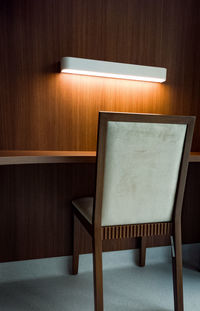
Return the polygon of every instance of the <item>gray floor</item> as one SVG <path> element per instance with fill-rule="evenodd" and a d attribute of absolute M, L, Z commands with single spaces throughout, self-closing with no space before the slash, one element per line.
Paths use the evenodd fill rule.
<path fill-rule="evenodd" d="M 93 303 L 93 282 L 91 269 L 92 265 L 90 255 L 86 255 L 80 257 L 80 272 L 77 276 L 73 276 L 68 273 L 64 272 L 64 264 L 70 264 L 71 258 L 56 259 L 52 259 L 40 261 L 29 261 L 16 263 L 0 264 L 0 270 L 1 281 L 0 286 L 0 311 L 47 311 L 81 311 L 79 310 L 87 311 L 94 310 Z M 171 266 L 169 257 L 167 255 L 167 260 L 163 260 L 165 253 L 170 251 L 160 247 L 157 253 L 152 248 L 149 252 L 149 256 L 146 267 L 140 269 L 133 261 L 133 254 L 131 251 L 106 254 L 104 256 L 104 300 L 105 310 L 126 311 L 137 311 L 141 310 L 152 311 L 166 311 L 173 310 L 173 298 Z M 198 254 L 199 250 L 199 246 L 192 256 L 192 260 L 187 260 L 190 258 L 188 249 L 184 251 L 184 258 L 185 266 L 183 270 L 184 276 L 184 295 L 185 311 L 191 311 L 200 310 L 200 273 L 197 269 Z M 138 253 L 134 253 L 136 259 Z"/>

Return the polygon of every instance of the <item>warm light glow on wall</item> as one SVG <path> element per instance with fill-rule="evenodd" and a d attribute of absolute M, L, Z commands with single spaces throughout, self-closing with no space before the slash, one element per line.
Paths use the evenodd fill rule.
<path fill-rule="evenodd" d="M 166 75 L 167 69 L 165 68 L 149 66 L 136 65 L 130 64 L 113 62 L 94 60 L 81 58 L 67 57 L 63 57 L 61 61 L 61 73 L 68 73 L 82 75 L 88 75 L 93 76 L 114 78 L 123 79 L 142 81 L 153 82 L 158 82 L 162 83 L 162 82 L 166 81 Z"/>
<path fill-rule="evenodd" d="M 168 87 L 162 83 L 158 83 L 138 81 L 115 79 L 110 79 L 99 77 L 85 76 L 69 74 L 57 74 L 57 93 L 62 101 L 62 105 L 63 105 L 75 111 L 81 110 L 79 117 L 82 118 L 85 109 L 90 112 L 87 117 L 87 122 L 91 123 L 91 111 L 95 115 L 96 111 L 103 110 L 110 111 L 114 111 L 146 113 L 167 113 L 169 105 L 166 104 L 166 98 L 168 98 Z"/>

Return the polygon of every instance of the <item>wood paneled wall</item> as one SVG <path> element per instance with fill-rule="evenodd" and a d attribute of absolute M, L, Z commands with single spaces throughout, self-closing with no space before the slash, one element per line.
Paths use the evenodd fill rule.
<path fill-rule="evenodd" d="M 198 0 L 33 0 L 0 0 L 0 149 L 61 150 L 95 150 L 98 111 L 103 110 L 197 115 L 197 119 L 192 150 L 200 151 L 200 57 L 200 42 L 199 38 L 200 20 L 200 5 Z M 94 176 L 95 168 L 93 164 L 53 164 L 47 165 L 10 166 L 0 168 L 1 183 L 0 192 L 0 242 L 1 248 L 0 261 L 47 257 L 71 254 L 72 233 L 71 210 L 70 200 L 77 196 L 93 194 L 94 188 Z M 70 56 L 166 67 L 168 71 L 166 84 L 159 84 L 59 74 L 59 62 L 62 56 Z M 198 207 L 200 202 L 198 186 L 200 175 L 200 164 L 191 164 L 189 172 L 183 211 L 183 234 L 184 242 L 200 242 L 199 224 L 200 214 Z M 110 250 L 137 247 L 137 240 L 127 240 L 123 242 L 105 242 L 104 250 Z M 82 237 L 82 252 L 91 251 L 90 243 L 86 239 L 86 232 Z M 151 239 L 150 245 L 164 244 L 169 241 Z"/>
<path fill-rule="evenodd" d="M 199 37 L 200 18 L 199 11 L 200 7 L 199 1 L 193 0 L 88 0 L 36 0 L 32 1 L 18 0 L 1 0 L 0 7 L 0 57 L 1 61 L 0 72 L 0 149 L 80 150 L 96 150 L 96 135 L 98 111 L 103 110 L 162 113 L 167 114 L 193 114 L 198 116 L 193 145 L 193 151 L 198 151 L 200 147 L 199 123 L 200 109 L 200 73 L 199 54 L 200 50 Z M 62 56 L 70 56 L 166 67 L 168 71 L 166 84 L 159 84 L 67 75 L 59 74 L 59 62 Z"/>
<path fill-rule="evenodd" d="M 72 216 L 71 199 L 86 195 L 91 195 L 94 193 L 95 171 L 95 164 L 39 164 L 37 165 L 26 165 L 0 166 L 0 174 L 2 182 L 0 189 L 0 257 L 0 262 L 6 261 L 69 255 L 72 254 Z M 190 243 L 200 242 L 199 210 L 200 196 L 199 188 L 200 172 L 200 167 L 199 163 L 190 163 L 183 208 L 183 243 Z M 126 240 L 104 241 L 103 249 L 106 251 L 113 250 L 129 249 L 138 247 L 139 243 L 138 239 L 124 239 Z M 92 251 L 90 237 L 86 231 L 83 231 L 81 238 L 81 252 L 83 253 Z M 148 245 L 152 246 L 165 245 L 169 243 L 168 238 L 149 238 Z"/>

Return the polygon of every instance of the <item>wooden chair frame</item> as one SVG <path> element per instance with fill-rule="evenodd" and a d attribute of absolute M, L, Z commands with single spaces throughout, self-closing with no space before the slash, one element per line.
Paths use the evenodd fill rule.
<path fill-rule="evenodd" d="M 150 115 L 146 114 L 119 113 L 107 112 L 99 112 L 99 119 L 98 129 L 97 152 L 96 175 L 96 188 L 93 211 L 93 220 L 92 224 L 88 222 L 80 212 L 75 207 L 73 210 L 74 223 L 73 244 L 73 274 L 78 274 L 79 246 L 79 240 L 80 234 L 79 229 L 79 222 L 83 225 L 92 237 L 93 247 L 93 262 L 94 284 L 94 289 L 95 311 L 103 311 L 103 286 L 102 263 L 102 241 L 106 239 L 117 239 L 139 237 L 141 240 L 140 265 L 144 266 L 145 262 L 146 246 L 146 239 L 148 236 L 171 235 L 174 247 L 172 250 L 172 262 L 174 294 L 174 311 L 183 311 L 183 295 L 182 272 L 182 251 L 181 228 L 181 219 L 182 205 L 188 165 L 189 154 L 190 152 L 195 121 L 195 117 L 187 116 Z M 101 214 L 103 189 L 104 171 L 107 125 L 108 121 L 161 123 L 178 124 L 186 124 L 187 126 L 181 161 L 178 178 L 174 205 L 172 221 L 170 222 L 142 224 L 136 224 L 113 226 L 101 226 Z"/>

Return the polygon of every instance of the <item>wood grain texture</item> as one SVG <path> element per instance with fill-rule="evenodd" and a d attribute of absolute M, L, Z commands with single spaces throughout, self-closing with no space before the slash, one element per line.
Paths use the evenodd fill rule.
<path fill-rule="evenodd" d="M 1 182 L 0 193 L 1 200 L 0 215 L 0 242 L 1 248 L 0 257 L 0 261 L 4 261 L 37 258 L 51 257 L 71 254 L 72 248 L 72 214 L 71 199 L 84 195 L 87 193 L 93 194 L 95 181 L 95 165 L 91 164 L 80 164 L 45 164 L 18 166 L 18 165 L 0 167 Z"/>
<path fill-rule="evenodd" d="M 32 1 L 14 0 L 10 1 L 2 0 L 0 6 L 0 56 L 2 60 L 0 71 L 0 91 L 1 95 L 0 116 L 0 149 L 33 150 L 96 150 L 96 135 L 98 111 L 102 110 L 158 113 L 194 115 L 198 116 L 193 145 L 193 150 L 197 152 L 200 148 L 200 124 L 199 120 L 200 110 L 199 102 L 200 98 L 200 66 L 199 55 L 200 47 L 198 30 L 200 26 L 199 2 L 195 0 L 178 0 L 174 1 L 160 0 L 151 1 L 141 0 L 128 0 L 122 1 L 116 0 L 54 0 Z M 59 74 L 59 62 L 62 56 L 71 56 L 138 64 L 166 67 L 168 71 L 166 84 L 149 83 Z"/>
<path fill-rule="evenodd" d="M 200 151 L 200 57 L 200 42 L 199 38 L 200 18 L 200 3 L 195 0 L 178 0 L 174 1 L 162 0 L 149 1 L 143 0 L 46 0 L 40 1 L 0 0 L 0 57 L 1 61 L 0 72 L 0 150 L 96 150 L 96 139 L 98 110 L 122 111 L 190 115 L 196 115 L 197 119 L 193 143 L 193 151 Z M 1 201 L 0 218 L 1 261 L 67 255 L 72 253 L 72 235 L 71 200 L 77 196 L 93 195 L 95 169 L 93 164 L 44 164 L 40 165 L 14 166 L 0 166 L 1 183 L 0 192 Z M 59 62 L 62 56 L 83 57 L 96 59 L 167 67 L 167 81 L 164 85 L 100 78 L 59 74 Z M 199 192 L 200 168 L 198 163 L 190 163 L 183 209 L 183 242 L 200 242 L 199 217 Z M 140 247 L 137 239 L 128 239 L 114 242 L 108 240 L 103 242 L 103 251 Z M 81 239 L 81 253 L 91 251 L 91 244 L 88 240 L 87 232 L 83 232 Z M 163 245 L 170 243 L 168 239 L 148 238 L 148 246 Z"/>

